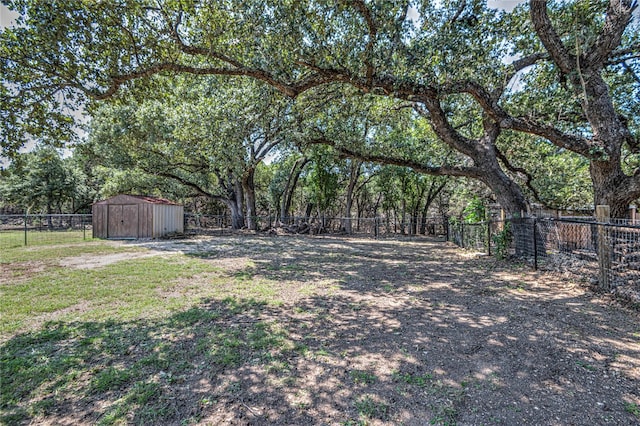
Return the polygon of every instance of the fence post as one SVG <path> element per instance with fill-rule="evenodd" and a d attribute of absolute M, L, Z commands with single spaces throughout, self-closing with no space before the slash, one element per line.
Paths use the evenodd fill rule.
<path fill-rule="evenodd" d="M 491 256 L 491 219 L 488 218 L 487 221 L 487 240 L 488 256 Z"/>
<path fill-rule="evenodd" d="M 533 238 L 534 260 L 534 270 L 538 271 L 538 250 L 537 229 L 537 220 L 534 216 L 533 221 Z"/>
<path fill-rule="evenodd" d="M 85 216 L 83 215 L 80 217 L 82 226 L 83 234 L 83 240 L 86 240 L 86 231 L 85 220 Z"/>
<path fill-rule="evenodd" d="M 610 288 L 609 271 L 611 267 L 611 252 L 607 236 L 608 230 L 605 224 L 610 222 L 610 207 L 607 205 L 598 205 L 596 208 L 596 219 L 598 223 L 597 228 L 598 258 L 600 281 L 600 288 L 607 290 Z"/>
<path fill-rule="evenodd" d="M 450 235 L 449 222 L 448 217 L 446 217 L 443 219 L 444 223 L 445 233 L 447 242 L 451 241 L 450 239 Z"/>
<path fill-rule="evenodd" d="M 461 225 L 461 247 L 463 248 L 465 247 L 464 240 L 464 222 L 462 222 Z"/>
<path fill-rule="evenodd" d="M 27 246 L 27 223 L 28 215 L 29 214 L 25 213 L 24 220 L 24 245 Z"/>

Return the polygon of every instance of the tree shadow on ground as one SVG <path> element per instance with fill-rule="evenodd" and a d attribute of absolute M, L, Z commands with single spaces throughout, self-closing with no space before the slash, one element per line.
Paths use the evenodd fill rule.
<path fill-rule="evenodd" d="M 451 247 L 443 244 L 317 240 L 310 244 L 298 240 L 267 242 L 251 255 L 251 247 L 193 254 L 208 261 L 248 254 L 255 264 L 244 269 L 253 277 L 315 284 L 318 276 L 332 281 L 334 289 L 286 299 L 279 307 L 245 297 L 203 301 L 199 306 L 164 319 L 130 322 L 89 322 L 49 323 L 40 330 L 15 336 L 1 346 L 0 417 L 7 425 L 43 421 L 51 423 L 216 424 L 481 424 L 493 422 L 505 424 L 639 424 L 632 411 L 639 404 L 640 346 L 637 314 L 606 304 L 586 293 L 553 288 L 553 278 L 483 259 L 465 257 Z"/>

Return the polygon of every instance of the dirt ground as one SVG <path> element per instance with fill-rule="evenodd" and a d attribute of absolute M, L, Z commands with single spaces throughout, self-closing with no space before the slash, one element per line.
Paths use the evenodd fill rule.
<path fill-rule="evenodd" d="M 515 424 L 560 425 L 640 424 L 640 327 L 639 314 L 554 273 L 539 272 L 463 251 L 447 243 L 428 241 L 381 241 L 325 238 L 249 237 L 242 239 L 232 237 L 176 242 L 150 242 L 143 245 L 155 250 L 177 250 L 198 255 L 225 268 L 245 269 L 249 259 L 252 277 L 266 276 L 291 283 L 280 295 L 283 305 L 261 309 L 260 318 L 276 320 L 313 355 L 288 358 L 284 381 L 265 373 L 260 365 L 244 365 L 207 381 L 191 378 L 219 398 L 214 410 L 202 413 L 201 422 L 215 424 L 456 424 L 460 425 Z M 238 392 L 225 392 L 223 384 L 233 382 Z M 308 298 L 300 286 L 314 286 Z"/>
<path fill-rule="evenodd" d="M 448 243 L 426 240 L 373 240 L 320 237 L 274 237 L 245 235 L 166 241 L 127 242 L 159 254 L 180 252 L 220 267 L 220 274 L 229 277 L 229 288 L 244 282 L 262 289 L 269 303 L 255 303 L 239 290 L 233 306 L 219 300 L 203 301 L 199 309 L 218 313 L 214 319 L 193 321 L 183 334 L 159 336 L 184 354 L 184 360 L 174 360 L 155 376 L 167 395 L 162 401 L 175 414 L 166 414 L 155 424 L 308 425 L 491 425 L 640 425 L 640 314 L 559 274 L 531 269 L 464 251 Z M 247 335 L 246 351 L 232 362 L 212 363 L 200 352 L 206 332 L 219 326 L 221 340 Z M 61 413 L 40 420 L 50 424 L 96 422 L 93 412 L 112 396 L 96 395 L 81 402 L 86 416 Z M 86 258 L 65 260 L 67 267 L 100 267 L 103 263 Z M 268 344 L 255 339 L 256 323 L 267 324 L 272 333 Z M 142 349 L 132 344 L 125 354 L 133 360 Z M 129 423 L 146 423 L 132 412 Z M 190 280 L 207 286 L 206 275 Z M 153 335 L 155 329 L 150 328 L 143 333 Z"/>

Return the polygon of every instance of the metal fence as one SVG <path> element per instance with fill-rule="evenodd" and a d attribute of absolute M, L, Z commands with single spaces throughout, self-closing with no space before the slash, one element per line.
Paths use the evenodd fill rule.
<path fill-rule="evenodd" d="M 91 215 L 61 214 L 51 215 L 0 215 L 0 248 L 9 248 L 30 245 L 38 245 L 55 244 L 80 241 L 92 238 L 91 225 Z"/>
<path fill-rule="evenodd" d="M 640 295 L 640 223 L 636 221 L 618 219 L 609 223 L 599 223 L 592 219 L 548 219 L 526 218 L 503 221 L 493 221 L 469 224 L 459 223 L 451 226 L 449 240 L 462 247 L 501 257 L 507 257 L 530 263 L 535 268 L 541 267 L 573 274 L 577 277 L 585 278 L 593 284 L 626 296 Z"/>
<path fill-rule="evenodd" d="M 447 220 L 438 217 L 415 220 L 410 219 L 403 221 L 396 218 L 380 217 L 371 218 L 317 217 L 289 217 L 282 220 L 274 216 L 256 216 L 251 218 L 256 225 L 256 229 L 263 232 L 268 231 L 296 234 L 325 235 L 347 235 L 377 238 L 396 236 L 412 236 L 423 235 L 444 237 L 447 232 Z M 185 217 L 184 229 L 186 234 L 207 235 L 219 235 L 232 232 L 232 218 L 227 215 L 203 215 L 187 213 Z"/>

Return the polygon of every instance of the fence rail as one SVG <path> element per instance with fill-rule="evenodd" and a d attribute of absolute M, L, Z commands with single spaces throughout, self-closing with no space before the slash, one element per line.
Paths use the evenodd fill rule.
<path fill-rule="evenodd" d="M 452 225 L 449 240 L 460 246 L 493 255 L 516 258 L 528 262 L 536 269 L 540 266 L 573 274 L 587 279 L 603 288 L 637 299 L 640 295 L 640 225 L 637 221 L 617 220 L 613 223 L 601 223 L 594 220 L 576 219 L 546 219 L 526 218 L 503 221 L 493 221 L 469 224 L 463 223 Z"/>
<path fill-rule="evenodd" d="M 257 216 L 252 218 L 259 231 L 267 231 L 275 228 L 294 233 L 348 235 L 375 238 L 424 235 L 442 237 L 462 247 L 479 251 L 498 257 L 508 257 L 529 262 L 535 269 L 540 266 L 572 273 L 587 279 L 605 289 L 611 289 L 621 294 L 636 295 L 640 304 L 640 222 L 629 220 L 615 220 L 606 223 L 598 222 L 591 218 L 549 219 L 526 218 L 503 221 L 495 220 L 477 223 L 461 223 L 449 224 L 445 218 L 438 217 L 417 221 L 411 219 L 402 221 L 389 217 L 362 218 L 320 217 L 292 217 L 280 222 L 274 216 Z M 56 215 L 0 215 L 0 249 L 30 245 L 67 243 L 92 239 L 91 215 L 60 214 Z M 185 233 L 217 235 L 231 232 L 232 220 L 228 215 L 207 215 L 185 214 Z"/>
<path fill-rule="evenodd" d="M 411 219 L 403 221 L 394 218 L 380 217 L 371 218 L 319 217 L 307 217 L 299 216 L 280 219 L 274 216 L 256 216 L 251 218 L 258 231 L 267 231 L 273 229 L 279 229 L 285 232 L 316 235 L 324 234 L 335 235 L 349 235 L 376 238 L 390 236 L 411 236 L 424 235 L 445 237 L 447 230 L 447 220 L 442 218 L 428 218 L 415 221 Z M 209 215 L 185 214 L 184 230 L 188 234 L 220 235 L 231 231 L 232 218 L 227 215 Z"/>
<path fill-rule="evenodd" d="M 33 215 L 0 215 L 0 248 L 8 248 L 29 245 L 53 244 L 86 240 L 91 238 L 91 215 L 73 214 L 57 214 L 47 215 L 41 214 Z"/>

